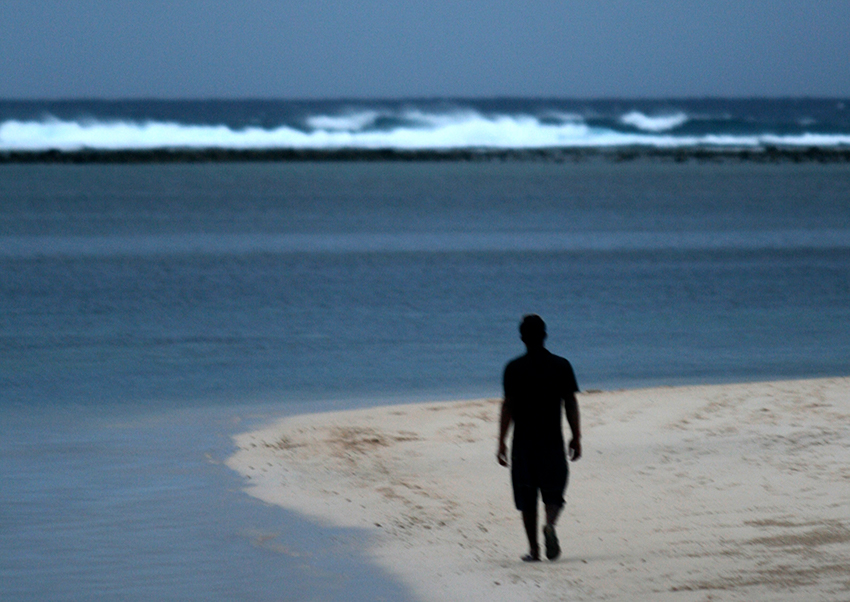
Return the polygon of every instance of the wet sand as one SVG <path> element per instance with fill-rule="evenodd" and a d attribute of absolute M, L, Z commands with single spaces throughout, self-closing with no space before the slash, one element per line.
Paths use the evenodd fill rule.
<path fill-rule="evenodd" d="M 479 400 L 380 407 L 363 410 L 296 416 L 236 437 L 237 451 L 227 463 L 246 477 L 248 494 L 296 511 L 320 523 L 364 529 L 374 562 L 403 581 L 421 601 L 634 600 L 850 600 L 850 377 L 812 380 L 581 393 L 584 457 L 572 465 L 566 506 L 558 525 L 563 554 L 556 562 L 522 563 L 526 545 L 519 514 L 513 507 L 508 472 L 495 461 L 499 400 Z"/>

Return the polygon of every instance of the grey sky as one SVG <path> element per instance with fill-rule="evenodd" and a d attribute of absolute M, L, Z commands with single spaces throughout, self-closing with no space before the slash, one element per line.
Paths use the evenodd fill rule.
<path fill-rule="evenodd" d="M 565 97 L 850 96 L 850 0 L 432 0 L 428 1 L 384 0 L 0 0 L 0 98 L 321 98 L 542 96 Z"/>

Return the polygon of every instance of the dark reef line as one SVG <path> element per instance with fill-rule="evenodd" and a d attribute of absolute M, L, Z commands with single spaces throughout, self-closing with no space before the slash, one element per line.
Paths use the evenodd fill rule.
<path fill-rule="evenodd" d="M 487 149 L 413 150 L 387 149 L 222 149 L 215 148 L 201 149 L 171 148 L 140 150 L 105 150 L 87 149 L 68 151 L 53 150 L 35 151 L 0 151 L 0 163 L 67 163 L 72 164 L 95 163 L 176 163 L 243 162 L 370 161 L 429 162 L 504 161 L 579 162 L 589 160 L 602 160 L 616 162 L 643 160 L 682 162 L 747 162 L 770 163 L 850 163 L 850 147 L 777 147 L 773 146 L 737 148 L 702 147 L 663 149 L 636 146 L 605 149 L 593 148 Z"/>

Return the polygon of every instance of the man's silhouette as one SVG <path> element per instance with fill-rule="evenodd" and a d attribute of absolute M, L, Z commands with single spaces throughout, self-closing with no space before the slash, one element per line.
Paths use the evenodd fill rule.
<path fill-rule="evenodd" d="M 501 465 L 508 466 L 506 439 L 509 428 L 513 423 L 513 436 L 510 465 L 515 504 L 521 512 L 531 551 L 522 560 L 535 561 L 540 559 L 537 531 L 538 490 L 545 506 L 546 522 L 543 531 L 545 538 L 547 559 L 553 560 L 559 556 L 560 548 L 555 531 L 555 524 L 563 506 L 568 474 L 567 456 L 565 451 L 561 415 L 562 406 L 573 435 L 568 448 L 570 459 L 574 461 L 581 457 L 581 440 L 578 405 L 575 396 L 578 388 L 572 367 L 567 360 L 551 353 L 544 348 L 546 330 L 544 321 L 537 315 L 524 316 L 520 328 L 520 334 L 528 353 L 508 362 L 504 372 L 504 399 L 501 411 L 497 458 Z"/>

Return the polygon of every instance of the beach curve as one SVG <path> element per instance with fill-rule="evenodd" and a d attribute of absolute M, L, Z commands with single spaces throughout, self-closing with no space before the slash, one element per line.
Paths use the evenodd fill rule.
<path fill-rule="evenodd" d="M 365 530 L 369 556 L 380 566 L 402 580 L 423 601 L 476 600 L 757 600 L 840 599 L 850 593 L 850 377 L 806 380 L 658 388 L 580 394 L 586 457 L 572 465 L 566 508 L 558 526 L 564 553 L 560 560 L 529 565 L 519 560 L 526 546 L 519 514 L 513 509 L 508 472 L 495 462 L 499 400 L 479 400 L 387 406 L 341 412 L 293 416 L 235 437 L 237 451 L 226 463 L 245 477 L 247 493 L 264 501 L 291 509 L 321 523 Z"/>

